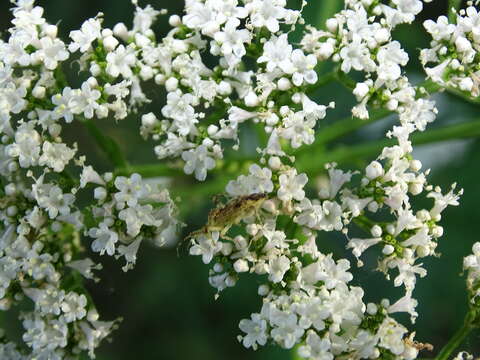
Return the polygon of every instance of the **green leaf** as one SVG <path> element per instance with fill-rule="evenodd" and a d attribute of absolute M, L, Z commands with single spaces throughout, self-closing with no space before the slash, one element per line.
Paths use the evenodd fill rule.
<path fill-rule="evenodd" d="M 317 28 L 324 29 L 326 28 L 326 22 L 329 18 L 333 17 L 336 13 L 342 10 L 343 6 L 343 1 L 335 0 L 322 0 L 314 3 L 317 3 L 316 18 L 314 24 Z"/>
<path fill-rule="evenodd" d="M 448 3 L 449 8 L 448 9 L 448 18 L 450 23 L 455 23 L 456 17 L 456 11 L 458 11 L 461 5 L 462 1 L 463 0 L 449 0 Z"/>
<path fill-rule="evenodd" d="M 122 151 L 119 146 L 114 139 L 109 136 L 104 134 L 95 124 L 92 120 L 88 119 L 84 119 L 83 122 L 89 132 L 95 140 L 97 144 L 103 151 L 112 163 L 115 168 L 125 169 L 128 168 L 128 163 L 124 156 Z"/>

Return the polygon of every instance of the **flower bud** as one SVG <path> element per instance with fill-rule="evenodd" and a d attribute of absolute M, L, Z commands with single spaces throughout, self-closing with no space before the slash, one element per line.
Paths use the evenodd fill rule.
<path fill-rule="evenodd" d="M 384 173 L 384 171 L 382 165 L 377 161 L 373 161 L 367 166 L 366 171 L 366 177 L 371 180 L 375 179 L 383 175 Z"/>
<path fill-rule="evenodd" d="M 263 284 L 259 286 L 258 291 L 258 295 L 261 296 L 265 296 L 269 293 L 269 289 L 268 285 L 264 284 Z"/>
<path fill-rule="evenodd" d="M 225 81 L 221 81 L 217 86 L 217 92 L 221 95 L 222 95 L 226 96 L 231 94 L 232 90 L 231 84 Z"/>
<path fill-rule="evenodd" d="M 165 81 L 165 87 L 168 92 L 172 92 L 175 91 L 178 87 L 178 79 L 174 78 L 175 77 L 171 77 Z"/>
<path fill-rule="evenodd" d="M 382 230 L 380 226 L 378 225 L 374 225 L 371 229 L 371 233 L 373 237 L 380 237 L 382 234 Z"/>
<path fill-rule="evenodd" d="M 168 22 L 169 20 L 169 25 L 173 27 L 177 27 L 181 25 L 182 23 L 181 19 L 177 14 L 170 16 Z"/>
<path fill-rule="evenodd" d="M 124 41 L 127 41 L 128 39 L 129 33 L 127 28 L 125 24 L 123 23 L 118 23 L 114 26 L 113 31 L 114 35 L 118 37 Z"/>
<path fill-rule="evenodd" d="M 353 93 L 357 98 L 357 99 L 361 99 L 365 97 L 368 93 L 370 89 L 369 90 L 369 86 L 366 83 L 362 82 L 361 83 L 357 83 L 356 87 L 354 88 Z"/>
<path fill-rule="evenodd" d="M 282 91 L 286 91 L 290 89 L 291 88 L 291 84 L 290 80 L 284 77 L 283 77 L 278 80 L 277 85 L 278 89 Z"/>
<path fill-rule="evenodd" d="M 32 91 L 32 94 L 35 98 L 40 99 L 44 98 L 46 93 L 46 91 L 45 87 L 41 86 L 35 86 Z"/>
<path fill-rule="evenodd" d="M 328 30 L 329 31 L 333 33 L 336 32 L 336 31 L 338 27 L 338 21 L 334 18 L 329 18 L 326 22 L 326 27 Z"/>
<path fill-rule="evenodd" d="M 385 245 L 382 251 L 383 254 L 389 256 L 387 255 L 391 255 L 394 251 L 395 250 L 393 246 L 388 244 L 386 245 Z"/>
<path fill-rule="evenodd" d="M 106 50 L 109 51 L 113 51 L 119 43 L 119 41 L 114 37 L 110 35 L 103 39 L 103 43 Z"/>
<path fill-rule="evenodd" d="M 245 96 L 244 101 L 245 105 L 248 107 L 254 107 L 258 105 L 259 104 L 259 100 L 257 95 L 252 91 L 251 91 Z"/>
<path fill-rule="evenodd" d="M 249 272 L 248 271 L 249 269 L 248 262 L 243 259 L 237 259 L 233 265 L 234 269 L 237 273 Z"/>
<path fill-rule="evenodd" d="M 55 25 L 50 24 L 46 26 L 44 30 L 45 34 L 46 35 L 51 38 L 53 39 L 57 37 L 58 31 L 58 27 Z"/>

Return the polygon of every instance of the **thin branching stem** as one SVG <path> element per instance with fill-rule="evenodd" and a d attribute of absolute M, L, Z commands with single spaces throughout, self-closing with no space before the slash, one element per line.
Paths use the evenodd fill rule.
<path fill-rule="evenodd" d="M 473 323 L 474 318 L 470 310 L 465 317 L 464 321 L 462 325 L 453 336 L 449 341 L 442 349 L 435 359 L 436 360 L 448 360 L 453 352 L 460 346 L 471 331 L 475 327 Z"/>
<path fill-rule="evenodd" d="M 458 11 L 461 5 L 462 1 L 463 0 L 449 0 L 448 3 L 449 8 L 448 11 L 448 18 L 450 23 L 454 23 L 456 19 L 456 11 Z"/>

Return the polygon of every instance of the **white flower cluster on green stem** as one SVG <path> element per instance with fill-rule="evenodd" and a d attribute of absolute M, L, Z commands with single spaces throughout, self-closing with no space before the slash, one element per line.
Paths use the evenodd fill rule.
<path fill-rule="evenodd" d="M 254 349 L 272 342 L 286 349 L 296 348 L 300 358 L 315 360 L 350 359 L 413 359 L 432 345 L 414 342 L 414 334 L 394 318 L 397 312 L 409 313 L 413 324 L 418 315 L 413 294 L 418 278 L 428 275 L 421 259 L 437 255 L 436 249 L 443 232 L 441 217 L 447 206 L 457 206 L 461 192 L 454 183 L 447 192 L 428 182 L 429 173 L 413 155 L 412 134 L 425 131 L 438 112 L 425 86 L 413 86 L 403 70 L 410 56 L 391 35 L 397 25 L 412 23 L 427 0 L 345 0 L 345 8 L 326 21 L 326 31 L 305 24 L 301 9 L 289 9 L 286 0 L 186 0 L 184 16 L 173 15 L 168 19 L 172 29 L 160 40 L 151 28 L 163 11 L 136 5 L 132 28 L 120 22 L 110 29 L 103 26 L 103 13 L 87 20 L 64 41 L 57 36 L 58 27 L 48 23 L 34 0 L 12 0 L 12 23 L 5 40 L 0 40 L 0 309 L 6 311 L 26 300 L 33 302 L 33 309 L 20 316 L 25 329 L 22 346 L 1 338 L 0 358 L 39 360 L 74 359 L 85 351 L 92 359 L 99 344 L 117 325 L 117 321 L 102 322 L 83 283 L 85 279 L 100 280 L 94 272 L 102 267 L 86 256 L 85 241 L 95 254 L 125 258 L 124 272 L 134 267 L 141 242 L 150 241 L 160 246 L 172 240 L 180 224 L 175 206 L 166 187 L 154 179 L 148 182 L 128 164 L 115 142 L 96 127 L 96 121 L 122 120 L 132 113 L 138 114 L 140 135 L 155 142 L 154 153 L 163 162 L 173 159 L 182 164 L 184 173 L 202 181 L 229 159 L 228 154 L 239 149 L 241 136 L 250 123 L 263 139 L 247 174 L 235 174 L 225 187 L 228 202 L 211 211 L 205 226 L 189 235 L 191 255 L 200 256 L 205 264 L 212 264 L 208 281 L 219 292 L 235 285 L 243 273 L 254 273 L 262 279 L 258 292 L 263 301 L 261 308 L 239 324 L 242 334 L 238 338 L 245 347 Z M 392 142 L 362 169 L 343 171 L 333 161 L 325 166 L 324 176 L 316 179 L 298 169 L 295 155 L 298 148 L 309 149 L 321 131 L 319 124 L 340 100 L 333 97 L 325 105 L 314 101 L 312 93 L 325 83 L 320 70 L 327 61 L 334 65 L 331 77 L 348 87 L 356 101 L 351 113 L 358 119 L 370 119 L 372 109 L 385 109 L 398 115 L 398 123 L 385 134 Z M 455 25 L 443 17 L 423 24 L 433 38 L 431 49 L 423 49 L 420 56 L 429 78 L 441 87 L 462 90 L 470 100 L 478 95 L 479 14 L 471 3 L 458 12 Z M 393 302 L 382 297 L 371 303 L 363 302 L 364 290 L 355 281 L 349 260 L 322 252 L 319 233 L 339 232 L 346 237 L 346 247 L 363 267 L 362 254 L 377 248 L 378 267 L 396 287 L 403 287 L 405 295 Z M 64 142 L 61 132 L 73 122 L 83 122 L 112 163 L 113 171 L 100 174 L 88 162 L 77 144 Z M 464 262 L 472 307 L 466 326 L 441 353 L 439 359 L 446 359 L 473 326 L 480 287 L 480 251 L 478 243 Z M 165 105 L 156 113 L 141 111 L 151 101 L 143 87 L 147 83 L 166 89 Z M 62 70 L 68 64 L 79 64 L 79 86 L 71 85 Z M 414 207 L 414 197 L 430 198 L 430 207 Z M 301 41 L 294 44 L 292 33 L 300 28 Z M 352 236 L 359 228 L 366 234 Z"/>

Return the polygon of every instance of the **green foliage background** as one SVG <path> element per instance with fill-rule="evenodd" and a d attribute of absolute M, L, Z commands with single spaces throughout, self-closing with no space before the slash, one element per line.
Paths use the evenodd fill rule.
<path fill-rule="evenodd" d="M 113 341 L 102 346 L 96 357 L 100 360 L 159 359 L 236 360 L 279 360 L 292 358 L 290 352 L 269 346 L 255 352 L 243 348 L 236 340 L 238 333 L 238 321 L 260 308 L 261 303 L 256 293 L 258 282 L 254 277 L 245 276 L 235 287 L 224 292 L 218 300 L 214 300 L 214 291 L 208 284 L 208 269 L 200 260 L 182 253 L 178 257 L 174 248 L 160 249 L 147 245 L 140 248 L 138 263 L 135 269 L 127 273 L 121 271 L 119 263 L 107 257 L 100 259 L 107 263 L 100 275 L 103 280 L 98 284 L 92 283 L 88 285 L 104 319 L 113 319 L 121 315 L 124 319 L 119 329 L 114 333 Z M 438 247 L 443 257 L 428 260 L 429 275 L 417 283 L 416 296 L 420 301 L 418 310 L 420 314 L 416 326 L 418 340 L 432 343 L 438 351 L 461 323 L 466 310 L 466 298 L 463 279 L 459 277 L 462 265 L 462 257 L 469 253 L 473 243 L 480 240 L 478 225 L 480 221 L 479 203 L 480 195 L 478 157 L 480 153 L 480 142 L 476 140 L 462 140 L 418 147 L 416 154 L 432 172 L 430 182 L 446 188 L 454 181 L 466 190 L 459 207 L 447 209 L 442 223 L 446 231 Z M 102 11 L 105 15 L 105 26 L 112 26 L 119 21 L 131 24 L 133 8 L 128 0 L 44 0 L 37 3 L 44 7 L 47 20 L 58 25 L 65 39 L 70 30 L 78 28 L 84 20 Z M 119 142 L 132 164 L 155 163 L 151 144 L 142 140 L 138 132 L 140 117 L 133 113 L 128 119 L 116 124 L 111 119 L 103 120 L 100 126 Z M 424 18 L 434 18 L 446 12 L 447 6 L 445 0 L 434 0 L 414 25 L 399 28 L 395 35 L 412 56 L 407 70 L 413 80 L 421 81 L 423 74 L 416 57 L 420 48 L 428 46 L 428 40 L 421 25 Z M 191 178 L 180 182 L 176 193 L 184 198 L 181 204 L 183 220 L 188 224 L 185 233 L 203 224 L 212 205 L 209 197 L 210 189 L 201 188 Z M 401 293 L 378 273 L 370 271 L 368 265 L 376 265 L 372 253 L 364 268 L 358 269 L 354 266 L 355 280 L 366 289 L 365 301 L 378 301 L 384 296 L 396 299 Z M 477 106 L 471 105 L 446 94 L 439 94 L 434 97 L 438 101 L 439 118 L 431 127 L 480 118 Z M 337 84 L 317 90 L 315 98 L 323 104 L 335 99 L 337 106 L 320 125 L 320 131 L 337 120 L 349 115 L 352 96 Z M 77 141 L 82 152 L 102 170 L 112 170 L 82 125 L 74 125 L 66 129 L 65 136 L 69 141 Z M 308 22 L 315 24 L 323 23 L 330 13 L 341 6 L 341 0 L 311 0 L 305 10 L 305 16 Z M 340 146 L 382 138 L 386 130 L 395 120 L 390 118 L 365 128 L 333 145 Z M 332 251 L 339 257 L 350 257 L 344 248 L 345 240 L 340 237 L 324 236 L 318 240 L 325 251 Z M 155 8 L 167 8 L 170 13 L 181 13 L 183 1 L 150 0 Z M 20 326 L 15 319 L 15 314 L 1 314 L 0 320 L 10 333 L 20 336 Z M 156 98 L 149 111 L 160 112 L 164 96 L 163 90 L 153 87 L 147 91 Z M 480 354 L 480 333 L 472 333 L 462 348 Z M 0 0 L 0 31 L 9 27 L 8 0 Z M 256 145 L 255 133 L 251 132 L 240 148 L 241 154 L 251 154 Z M 158 39 L 169 30 L 167 17 L 161 17 L 156 29 Z M 70 69 L 70 82 L 78 81 L 75 69 Z M 366 162 L 357 160 L 352 164 L 340 164 L 346 166 L 362 166 Z M 321 154 L 311 153 L 312 163 Z M 435 355 L 425 353 L 423 358 Z"/>

